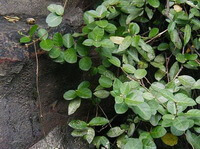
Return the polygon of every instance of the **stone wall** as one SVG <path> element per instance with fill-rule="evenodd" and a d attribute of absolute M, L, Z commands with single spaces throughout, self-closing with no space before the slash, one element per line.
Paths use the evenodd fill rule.
<path fill-rule="evenodd" d="M 81 73 L 76 65 L 71 65 L 65 64 L 63 65 L 54 63 L 46 55 L 39 55 L 39 86 L 43 117 L 41 122 L 39 116 L 40 112 L 39 107 L 38 96 L 36 90 L 36 65 L 33 47 L 26 48 L 19 44 L 19 39 L 18 30 L 27 30 L 31 27 L 25 23 L 26 18 L 33 17 L 40 26 L 47 27 L 45 23 L 45 18 L 47 13 L 46 8 L 49 4 L 54 3 L 64 4 L 63 0 L 0 0 L 0 149 L 26 149 L 32 146 L 32 149 L 36 149 L 56 148 L 59 144 L 59 148 L 74 148 L 78 149 L 89 148 L 78 139 L 79 143 L 77 143 L 77 139 L 70 137 L 70 129 L 66 125 L 70 119 L 79 117 L 84 118 L 89 113 L 84 108 L 86 105 L 89 110 L 87 103 L 84 104 L 77 114 L 69 118 L 66 113 L 68 103 L 64 101 L 62 95 L 67 90 L 75 87 L 81 81 Z M 65 19 L 61 26 L 53 30 L 53 32 L 58 30 L 64 33 L 69 33 L 82 24 L 82 9 L 92 1 L 73 0 L 69 0 L 66 10 Z M 6 15 L 12 15 L 21 18 L 19 22 L 14 23 L 10 23 L 2 17 Z M 42 141 L 37 144 L 36 143 L 47 135 L 51 131 L 46 141 Z M 48 142 L 48 147 L 46 146 L 44 142 Z M 55 109 L 52 107 L 56 103 Z M 78 144 L 76 146 L 72 147 L 74 144 Z"/>

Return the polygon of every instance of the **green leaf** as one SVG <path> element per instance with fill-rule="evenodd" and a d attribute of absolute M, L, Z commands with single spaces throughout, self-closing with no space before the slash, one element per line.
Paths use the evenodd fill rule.
<path fill-rule="evenodd" d="M 147 1 L 152 7 L 157 8 L 160 6 L 160 1 L 158 0 L 147 0 Z"/>
<path fill-rule="evenodd" d="M 82 43 L 78 43 L 76 46 L 76 49 L 79 55 L 82 56 L 87 56 L 89 54 L 89 50 L 88 47 L 84 46 Z"/>
<path fill-rule="evenodd" d="M 65 61 L 72 64 L 72 63 L 76 63 L 77 61 L 77 54 L 75 50 L 76 49 L 71 48 L 69 49 L 67 49 L 64 53 L 64 57 Z"/>
<path fill-rule="evenodd" d="M 170 127 L 170 129 L 171 133 L 176 136 L 180 136 L 184 134 L 184 131 L 177 130 L 173 125 Z"/>
<path fill-rule="evenodd" d="M 182 42 L 179 36 L 178 31 L 174 29 L 173 31 L 168 31 L 170 35 L 171 40 L 174 44 L 176 48 L 181 49 L 182 47 Z"/>
<path fill-rule="evenodd" d="M 186 61 L 186 59 L 184 55 L 180 53 L 179 52 L 176 56 L 176 60 L 181 63 L 185 63 Z"/>
<path fill-rule="evenodd" d="M 93 29 L 93 31 L 88 34 L 88 38 L 94 40 L 95 41 L 99 41 L 103 38 L 104 34 L 104 29 L 101 28 L 97 26 Z"/>
<path fill-rule="evenodd" d="M 200 103 L 200 97 L 199 95 L 196 99 L 196 101 L 199 105 Z"/>
<path fill-rule="evenodd" d="M 105 39 L 101 41 L 101 46 L 104 48 L 114 48 L 114 43 L 109 39 Z"/>
<path fill-rule="evenodd" d="M 197 54 L 186 54 L 188 53 L 184 54 L 185 58 L 188 60 L 195 60 L 199 57 L 198 56 Z"/>
<path fill-rule="evenodd" d="M 66 92 L 65 92 L 64 96 L 63 94 L 64 99 L 69 100 L 71 100 L 77 97 L 76 92 L 74 90 L 70 90 Z"/>
<path fill-rule="evenodd" d="M 93 143 L 96 147 L 98 149 L 100 149 L 101 146 L 105 147 L 106 149 L 110 149 L 110 142 L 109 141 L 106 137 L 102 136 L 97 136 L 96 138 L 95 136 Z"/>
<path fill-rule="evenodd" d="M 134 35 L 138 34 L 140 32 L 140 28 L 138 24 L 136 23 L 130 23 L 129 25 L 129 29 L 131 34 Z"/>
<path fill-rule="evenodd" d="M 176 114 L 177 109 L 176 108 L 176 104 L 172 101 L 168 101 L 167 105 L 167 109 L 169 113 L 174 114 Z"/>
<path fill-rule="evenodd" d="M 123 65 L 122 69 L 126 72 L 129 73 L 134 74 L 135 70 L 136 71 L 135 67 L 129 64 L 123 64 Z"/>
<path fill-rule="evenodd" d="M 84 71 L 88 71 L 91 67 L 92 66 L 92 62 L 91 58 L 87 57 L 83 57 L 79 62 L 79 68 Z"/>
<path fill-rule="evenodd" d="M 154 12 L 152 11 L 153 10 L 147 7 L 145 7 L 145 11 L 149 19 L 152 19 L 154 14 Z"/>
<path fill-rule="evenodd" d="M 186 133 L 186 138 L 187 140 L 193 148 L 194 149 L 200 149 L 200 136 L 198 136 L 193 133 L 192 133 L 188 130 Z"/>
<path fill-rule="evenodd" d="M 134 72 L 134 76 L 138 79 L 141 79 L 145 77 L 147 75 L 147 71 L 144 69 L 138 69 Z"/>
<path fill-rule="evenodd" d="M 77 96 L 79 96 L 81 98 L 87 99 L 92 97 L 92 93 L 90 89 L 86 88 L 79 88 L 76 92 Z"/>
<path fill-rule="evenodd" d="M 62 20 L 62 17 L 55 14 L 56 13 L 51 13 L 47 16 L 46 20 L 46 24 L 47 23 L 49 27 L 55 27 L 61 24 Z"/>
<path fill-rule="evenodd" d="M 154 115 L 152 115 L 150 121 L 150 122 L 153 126 L 157 126 L 160 120 L 161 120 L 161 116 L 158 114 Z"/>
<path fill-rule="evenodd" d="M 74 137 L 82 137 L 87 134 L 87 129 L 81 130 L 76 129 L 72 131 L 71 135 Z"/>
<path fill-rule="evenodd" d="M 134 123 L 131 123 L 129 126 L 129 128 L 127 134 L 130 138 L 131 135 L 132 137 L 135 131 L 136 127 Z"/>
<path fill-rule="evenodd" d="M 28 34 L 31 36 L 33 36 L 37 30 L 38 29 L 38 25 L 33 25 L 30 29 Z"/>
<path fill-rule="evenodd" d="M 192 88 L 193 89 L 200 89 L 200 79 L 198 80 L 197 80 Z"/>
<path fill-rule="evenodd" d="M 88 128 L 87 127 L 87 123 L 83 121 L 79 120 L 72 120 L 69 124 L 70 127 L 74 129 L 79 129 L 80 130 Z"/>
<path fill-rule="evenodd" d="M 94 95 L 99 98 L 103 99 L 107 98 L 110 94 L 108 91 L 104 90 L 99 90 L 95 92 L 94 91 Z"/>
<path fill-rule="evenodd" d="M 38 32 L 38 37 L 42 39 L 42 40 L 46 40 L 48 38 L 48 34 L 47 30 L 43 29 L 39 29 Z"/>
<path fill-rule="evenodd" d="M 71 115 L 75 113 L 80 106 L 81 104 L 81 99 L 75 99 L 71 101 L 70 102 L 68 106 L 68 115 Z"/>
<path fill-rule="evenodd" d="M 94 20 L 93 16 L 92 16 L 87 12 L 85 12 L 83 16 L 83 17 L 85 24 L 89 24 L 93 22 L 94 22 Z"/>
<path fill-rule="evenodd" d="M 134 9 L 130 12 L 130 16 L 129 14 L 128 16 L 125 21 L 127 21 L 124 23 L 128 24 L 139 16 L 143 14 L 143 9 L 134 7 Z"/>
<path fill-rule="evenodd" d="M 186 120 L 188 119 L 181 117 L 177 117 L 173 122 L 173 126 L 178 130 L 182 131 L 186 131 L 189 127 L 190 125 L 189 121 Z"/>
<path fill-rule="evenodd" d="M 109 23 L 105 28 L 105 31 L 112 34 L 113 33 L 117 30 L 117 27 L 113 24 Z"/>
<path fill-rule="evenodd" d="M 52 40 L 48 39 L 46 40 L 42 40 L 40 43 L 40 47 L 45 51 L 49 51 L 53 48 L 54 44 Z"/>
<path fill-rule="evenodd" d="M 90 82 L 88 81 L 84 81 L 82 82 L 78 85 L 78 89 L 83 88 L 89 88 L 90 86 Z"/>
<path fill-rule="evenodd" d="M 25 36 L 21 38 L 20 39 L 20 43 L 27 43 L 31 41 L 31 38 L 29 36 Z"/>
<path fill-rule="evenodd" d="M 149 33 L 148 37 L 151 38 L 155 37 L 159 32 L 159 29 L 157 28 L 152 28 L 150 32 Z"/>
<path fill-rule="evenodd" d="M 175 96 L 175 101 L 178 105 L 183 106 L 192 106 L 196 105 L 196 102 L 191 98 L 190 98 L 186 95 L 182 93 L 177 93 Z"/>
<path fill-rule="evenodd" d="M 115 104 L 115 106 L 114 107 L 117 114 L 123 114 L 127 112 L 128 108 L 128 106 L 124 103 L 120 103 L 122 104 Z"/>
<path fill-rule="evenodd" d="M 200 110 L 198 109 L 193 109 L 189 110 L 186 114 L 185 112 L 185 116 L 192 118 L 200 118 Z"/>
<path fill-rule="evenodd" d="M 143 98 L 145 98 L 147 100 L 153 100 L 155 98 L 152 93 L 148 92 L 144 92 L 143 94 Z"/>
<path fill-rule="evenodd" d="M 169 47 L 170 46 L 166 43 L 161 43 L 161 45 L 160 43 L 158 47 L 157 47 L 159 51 L 164 51 L 168 49 Z"/>
<path fill-rule="evenodd" d="M 110 78 L 103 76 L 101 76 L 99 80 L 99 82 L 102 87 L 109 88 L 112 86 L 112 80 Z"/>
<path fill-rule="evenodd" d="M 164 136 L 167 132 L 165 128 L 161 126 L 156 126 L 158 127 L 153 128 L 150 133 L 152 134 L 150 135 L 154 138 L 160 138 Z"/>
<path fill-rule="evenodd" d="M 60 5 L 54 4 L 50 4 L 47 8 L 50 12 L 54 13 L 54 12 L 58 15 L 63 15 L 64 13 L 64 7 Z"/>
<path fill-rule="evenodd" d="M 126 95 L 125 102 L 128 106 L 136 106 L 144 102 L 144 100 L 142 92 L 138 90 L 135 90 L 135 91 L 127 96 Z"/>
<path fill-rule="evenodd" d="M 168 100 L 175 101 L 176 101 L 175 96 L 174 97 L 173 93 L 166 89 L 162 89 L 159 91 L 158 89 L 157 92 L 158 92 L 165 98 Z"/>
<path fill-rule="evenodd" d="M 91 144 L 95 136 L 95 130 L 92 128 L 88 128 L 87 131 L 87 133 L 84 137 L 85 140 L 90 144 Z"/>
<path fill-rule="evenodd" d="M 122 42 L 122 44 L 120 44 L 119 49 L 117 50 L 118 54 L 119 52 L 123 52 L 131 45 L 132 41 L 132 40 L 131 36 L 129 36 L 125 37 L 125 38 Z"/>
<path fill-rule="evenodd" d="M 113 56 L 109 59 L 108 59 L 110 63 L 116 66 L 116 67 L 120 67 L 121 66 L 121 62 L 117 57 Z"/>
<path fill-rule="evenodd" d="M 103 117 L 97 117 L 93 118 L 89 123 L 89 126 L 100 126 L 105 125 L 109 123 L 109 120 Z"/>
<path fill-rule="evenodd" d="M 49 53 L 49 57 L 55 59 L 53 58 L 58 58 L 59 57 L 61 53 L 61 49 L 59 48 L 53 47 L 51 51 Z"/>
<path fill-rule="evenodd" d="M 104 5 L 101 5 L 97 7 L 96 11 L 100 17 L 104 17 L 106 15 L 107 9 Z"/>
<path fill-rule="evenodd" d="M 72 35 L 70 34 L 65 34 L 63 37 L 63 43 L 66 48 L 71 48 L 74 44 L 74 40 Z"/>
<path fill-rule="evenodd" d="M 55 33 L 53 37 L 54 44 L 57 46 L 62 47 L 63 45 L 63 39 L 61 34 L 59 33 Z"/>
<path fill-rule="evenodd" d="M 144 148 L 142 149 L 157 149 L 156 145 L 153 140 L 149 139 L 144 139 L 143 142 L 143 146 Z"/>
<path fill-rule="evenodd" d="M 151 109 L 149 105 L 145 102 L 143 103 L 142 103 L 138 105 L 131 108 L 132 110 L 142 118 L 145 120 L 150 120 L 151 116 Z"/>
<path fill-rule="evenodd" d="M 170 80 L 172 81 L 178 72 L 180 68 L 179 69 L 179 65 L 178 62 L 175 62 L 170 69 L 169 74 Z"/>
<path fill-rule="evenodd" d="M 185 27 L 184 32 L 184 46 L 188 43 L 191 37 L 191 31 L 192 33 L 190 25 L 187 24 Z"/>
<path fill-rule="evenodd" d="M 115 127 L 111 128 L 107 133 L 107 137 L 108 136 L 112 138 L 118 137 L 119 136 L 124 133 L 125 130 L 123 130 L 119 127 Z"/>
<path fill-rule="evenodd" d="M 106 20 L 102 20 L 94 22 L 97 23 L 95 24 L 102 28 L 104 28 L 108 26 L 108 21 Z"/>
<path fill-rule="evenodd" d="M 90 39 L 86 39 L 85 41 L 84 39 L 83 45 L 88 46 L 92 46 L 94 42 L 94 40 Z"/>
<path fill-rule="evenodd" d="M 146 51 L 148 53 L 154 53 L 154 51 L 152 47 L 148 44 L 145 43 L 144 40 L 140 39 L 139 44 L 141 46 L 142 50 Z M 153 56 L 153 58 L 154 58 L 154 57 Z"/>
<path fill-rule="evenodd" d="M 166 74 L 166 72 L 160 69 L 157 71 L 156 72 L 154 75 L 156 80 L 160 81 Z"/>
<path fill-rule="evenodd" d="M 190 76 L 186 75 L 181 75 L 183 76 L 179 76 L 178 79 L 184 87 L 188 88 L 192 88 L 195 82 L 196 82 L 195 79 Z"/>
<path fill-rule="evenodd" d="M 139 139 L 129 138 L 127 142 L 124 147 L 124 149 L 143 149 L 143 145 L 141 141 Z"/>

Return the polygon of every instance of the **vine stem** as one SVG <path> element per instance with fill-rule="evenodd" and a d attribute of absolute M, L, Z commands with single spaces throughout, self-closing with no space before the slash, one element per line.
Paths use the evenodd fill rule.
<path fill-rule="evenodd" d="M 168 31 L 168 29 L 167 29 L 163 31 L 151 39 L 146 42 L 147 43 L 149 43 L 155 39 L 159 38 L 159 37 Z"/>
<path fill-rule="evenodd" d="M 102 108 L 100 108 L 102 107 L 98 105 L 98 106 L 101 110 L 105 117 L 108 119 L 107 115 L 106 114 Z M 108 123 L 111 128 L 112 128 L 112 126 L 110 122 Z"/>
<path fill-rule="evenodd" d="M 68 0 L 65 0 L 64 6 L 64 10 L 65 9 L 68 2 Z"/>
<path fill-rule="evenodd" d="M 37 96 L 39 107 L 39 118 L 41 125 L 42 129 L 41 127 L 43 135 L 46 136 L 45 130 L 44 132 L 44 126 L 42 125 L 43 119 L 42 103 L 41 101 L 39 87 L 39 61 L 37 53 L 37 48 L 35 40 L 33 40 L 34 49 L 36 61 L 36 88 L 37 94 L 38 98 Z M 49 147 L 50 147 L 46 139 L 46 137 L 44 139 L 49 149 Z"/>
<path fill-rule="evenodd" d="M 175 76 L 173 80 L 175 80 L 183 69 L 183 68 L 182 64 L 181 67 Z"/>

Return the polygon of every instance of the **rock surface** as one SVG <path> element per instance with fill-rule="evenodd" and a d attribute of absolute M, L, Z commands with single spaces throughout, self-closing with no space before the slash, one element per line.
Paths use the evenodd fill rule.
<path fill-rule="evenodd" d="M 44 146 L 43 140 L 37 144 L 36 143 L 43 138 L 50 132 L 50 138 L 58 138 L 54 140 L 50 139 L 49 142 L 52 142 L 51 147 L 55 148 L 59 146 L 57 141 L 61 140 L 61 147 L 68 149 L 68 147 L 75 148 L 71 145 L 77 144 L 81 144 L 74 147 L 77 149 L 82 148 L 80 149 L 89 148 L 85 144 L 78 140 L 79 143 L 76 143 L 77 139 L 73 139 L 70 135 L 69 128 L 66 126 L 62 127 L 71 119 L 80 117 L 84 119 L 88 115 L 88 111 L 84 107 L 90 109 L 86 102 L 76 114 L 69 118 L 66 113 L 68 103 L 64 101 L 62 95 L 67 90 L 75 87 L 81 81 L 81 73 L 76 65 L 70 65 L 66 64 L 62 65 L 54 63 L 46 56 L 44 55 L 39 56 L 39 80 L 40 100 L 38 100 L 38 96 L 36 90 L 36 65 L 34 52 L 33 48 L 26 48 L 18 43 L 20 37 L 17 32 L 20 30 L 27 30 L 30 26 L 25 23 L 26 17 L 34 17 L 39 25 L 45 27 L 45 15 L 47 14 L 46 7 L 51 3 L 64 3 L 60 0 L 0 0 L 0 15 L 14 15 L 22 19 L 16 23 L 9 23 L 1 16 L 0 17 L 0 149 L 26 149 L 32 146 L 38 149 L 44 149 L 49 148 Z M 72 25 L 77 27 L 82 24 L 80 22 L 82 14 L 82 9 L 86 1 L 78 0 L 69 0 L 66 9 L 72 9 L 73 15 L 71 18 L 69 13 L 66 14 L 67 18 L 62 24 L 60 28 L 56 28 L 55 30 L 59 30 L 63 33 L 68 33 L 73 31 Z M 39 118 L 42 112 L 42 122 Z M 64 134 L 60 133 L 64 130 Z M 57 103 L 53 109 L 55 103 Z M 41 104 L 42 110 L 40 107 Z"/>
<path fill-rule="evenodd" d="M 53 3 L 55 4 L 59 4 L 64 5 L 64 4 L 66 0 L 0 0 L 0 15 L 6 15 L 13 14 L 17 15 L 17 14 L 21 15 L 23 14 L 35 16 L 40 16 L 47 15 L 48 13 L 47 9 L 46 9 L 48 5 Z M 81 6 L 86 1 L 78 0 L 68 0 L 68 4 L 66 8 L 66 10 L 70 11 L 71 10 L 75 9 L 77 7 Z"/>

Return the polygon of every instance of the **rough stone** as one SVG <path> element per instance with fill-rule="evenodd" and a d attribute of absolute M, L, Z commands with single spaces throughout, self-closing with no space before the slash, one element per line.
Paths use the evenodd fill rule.
<path fill-rule="evenodd" d="M 49 14 L 48 13 L 47 8 L 48 5 L 53 3 L 55 4 L 59 4 L 64 5 L 64 4 L 66 0 L 0 0 L 0 15 L 18 14 L 22 15 L 23 14 L 35 16 L 41 15 L 40 16 Z M 79 4 L 79 6 L 85 1 L 79 0 L 68 0 L 68 1 L 67 5 L 66 10 L 69 11 L 76 8 Z"/>
<path fill-rule="evenodd" d="M 33 146 L 31 149 L 43 149 L 50 148 L 44 145 L 47 139 L 52 149 L 58 147 L 66 149 L 70 149 L 74 148 L 79 149 L 88 149 L 87 144 L 79 139 L 70 136 L 71 129 L 65 125 L 70 121 L 68 120 L 81 118 L 84 120 L 88 118 L 88 112 L 92 110 L 87 102 L 83 104 L 77 113 L 69 117 L 67 115 L 67 110 L 68 102 L 64 101 L 62 96 L 65 91 L 76 87 L 82 77 L 76 65 L 60 64 L 53 63 L 46 55 L 39 55 L 39 85 L 40 97 L 39 99 L 36 90 L 36 66 L 34 49 L 32 47 L 28 48 L 19 44 L 19 40 L 20 36 L 17 31 L 27 31 L 30 26 L 26 24 L 26 18 L 33 17 L 36 19 L 36 23 L 41 27 L 46 27 L 45 18 L 49 12 L 45 9 L 49 4 L 54 3 L 63 4 L 65 0 L 0 0 L 0 15 L 11 15 L 20 17 L 20 21 L 16 23 L 10 23 L 1 16 L 0 17 L 0 149 L 26 149 Z M 59 31 L 64 34 L 65 33 L 73 32 L 75 27 L 82 25 L 82 18 L 83 10 L 90 0 L 69 0 L 67 5 L 63 23 L 59 27 L 52 30 L 52 32 Z M 48 134 L 49 134 L 46 139 L 40 141 Z M 38 117 L 42 115 L 41 119 Z"/>
<path fill-rule="evenodd" d="M 61 65 L 53 62 L 45 56 L 39 56 L 39 67 L 40 75 L 39 73 L 40 82 L 39 80 L 40 97 L 41 101 L 38 100 L 36 89 L 36 72 L 35 74 L 36 66 L 33 47 L 28 49 L 18 43 L 20 36 L 17 32 L 21 30 L 27 30 L 30 26 L 25 23 L 26 16 L 21 15 L 22 21 L 15 23 L 9 23 L 2 17 L 0 17 L 0 149 L 23 149 L 28 148 L 35 144 L 53 129 L 59 125 L 65 124 L 69 118 L 66 113 L 67 111 L 67 102 L 64 101 L 62 96 L 65 91 L 77 85 L 81 78 L 81 74 L 75 65 Z M 74 31 L 64 22 L 61 26 L 61 32 L 66 33 Z M 45 26 L 44 16 L 36 18 L 41 26 Z M 39 118 L 41 111 L 39 107 L 40 103 L 42 107 L 42 116 L 43 114 L 42 122 Z M 79 116 L 83 114 L 87 115 L 87 111 L 79 113 Z M 56 107 L 52 109 L 52 105 L 57 101 Z"/>

